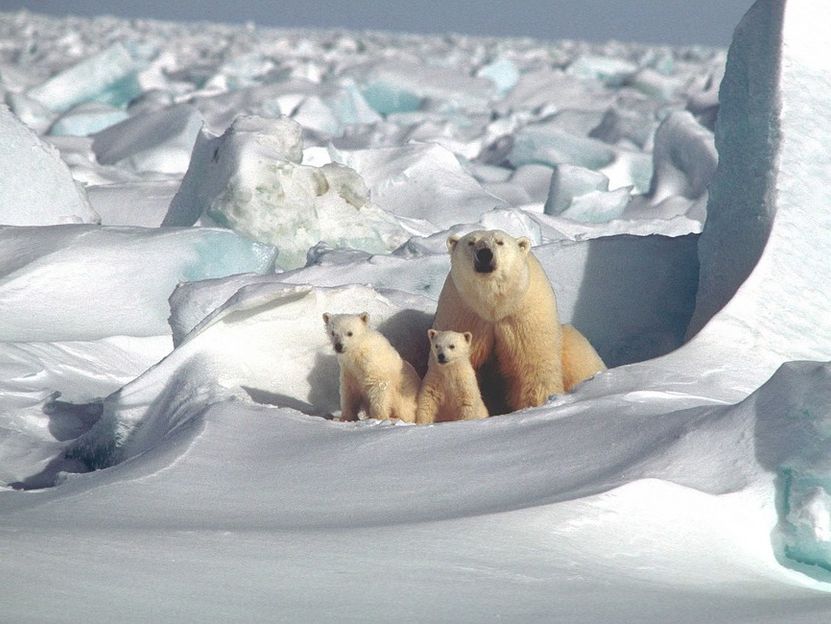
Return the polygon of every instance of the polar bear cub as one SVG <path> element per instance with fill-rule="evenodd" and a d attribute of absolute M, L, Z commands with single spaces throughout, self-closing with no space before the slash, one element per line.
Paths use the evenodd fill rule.
<path fill-rule="evenodd" d="M 382 334 L 369 327 L 369 315 L 365 312 L 359 315 L 323 313 L 323 318 L 329 338 L 336 353 L 340 369 L 340 387 L 341 421 L 356 421 L 361 410 L 370 418 L 384 420 L 396 418 L 406 422 L 415 422 L 416 410 L 420 379 L 412 365 L 402 359 L 399 353 Z"/>
<path fill-rule="evenodd" d="M 417 424 L 427 424 L 444 421 L 480 419 L 489 417 L 488 411 L 482 399 L 476 375 L 470 360 L 470 346 L 473 338 L 471 332 L 438 331 L 431 329 L 427 331 L 431 345 L 428 369 L 419 392 L 416 419 Z"/>

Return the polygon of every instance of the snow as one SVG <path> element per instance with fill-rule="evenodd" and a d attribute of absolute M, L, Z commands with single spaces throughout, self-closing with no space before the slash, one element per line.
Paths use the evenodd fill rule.
<path fill-rule="evenodd" d="M 740 23 L 726 61 L 723 50 L 329 31 L 275 31 L 246 26 L 40 17 L 27 11 L 0 17 L 0 89 L 13 112 L 0 111 L 0 503 L 0 599 L 4 620 L 16 622 L 276 621 L 281 622 L 681 622 L 800 624 L 828 619 L 831 560 L 831 326 L 828 315 L 829 155 L 827 8 L 811 3 L 759 0 Z M 543 406 L 485 420 L 422 426 L 376 421 L 338 422 L 338 364 L 323 329 L 322 313 L 370 312 L 373 324 L 423 373 L 428 349 L 426 334 L 449 264 L 445 238 L 479 228 L 493 228 L 529 238 L 557 293 L 560 317 L 586 334 L 611 368 Z"/>

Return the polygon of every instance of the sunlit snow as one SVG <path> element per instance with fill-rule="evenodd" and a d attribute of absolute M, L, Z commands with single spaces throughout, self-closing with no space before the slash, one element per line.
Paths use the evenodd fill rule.
<path fill-rule="evenodd" d="M 23 11 L 0 17 L 0 326 L 0 620 L 12 622 L 315 622 L 814 623 L 831 617 L 831 203 L 828 180 L 831 169 L 831 65 L 826 32 L 831 10 L 821 3 L 758 0 L 738 26 L 730 50 L 328 31 L 284 31 L 245 26 L 43 17 Z M 528 237 L 558 296 L 559 315 L 589 338 L 610 369 L 540 407 L 482 420 L 423 426 L 368 420 L 339 423 L 338 364 L 323 329 L 322 313 L 369 313 L 373 323 L 423 375 L 428 347 L 426 336 L 449 265 L 446 237 L 484 227 Z"/>

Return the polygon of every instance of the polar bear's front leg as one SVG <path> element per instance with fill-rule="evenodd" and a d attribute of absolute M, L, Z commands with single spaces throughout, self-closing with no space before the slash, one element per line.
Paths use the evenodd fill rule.
<path fill-rule="evenodd" d="M 389 420 L 393 415 L 393 401 L 392 390 L 388 382 L 384 381 L 367 389 L 368 411 L 368 417 L 380 420 Z"/>
<path fill-rule="evenodd" d="M 526 318 L 511 317 L 495 324 L 496 354 L 500 371 L 507 382 L 507 404 L 510 411 L 542 405 L 551 395 L 564 393 L 562 370 L 562 340 L 559 323 L 546 332 L 533 331 L 533 328 L 546 327 L 546 323 L 528 323 Z"/>
<path fill-rule="evenodd" d="M 356 421 L 361 407 L 362 399 L 359 388 L 355 382 L 349 375 L 342 372 L 340 378 L 340 392 L 341 414 L 340 420 L 345 421 Z"/>
<path fill-rule="evenodd" d="M 435 389 L 430 385 L 425 383 L 418 395 L 416 418 L 416 424 L 434 424 L 439 408 L 440 401 Z"/>

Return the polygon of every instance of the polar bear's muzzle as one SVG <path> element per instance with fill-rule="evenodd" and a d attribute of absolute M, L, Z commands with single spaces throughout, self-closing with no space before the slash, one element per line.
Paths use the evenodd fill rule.
<path fill-rule="evenodd" d="M 494 255 L 490 248 L 483 246 L 474 250 L 474 268 L 477 273 L 491 273 L 496 269 Z"/>

